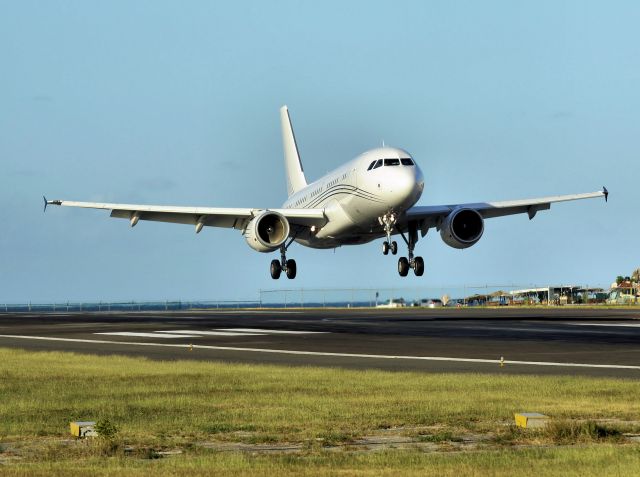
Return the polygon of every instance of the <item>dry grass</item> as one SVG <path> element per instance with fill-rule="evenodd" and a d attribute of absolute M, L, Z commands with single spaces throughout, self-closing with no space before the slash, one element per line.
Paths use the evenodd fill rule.
<path fill-rule="evenodd" d="M 255 455 L 235 453 L 219 453 L 207 452 L 162 459 L 138 459 L 115 457 L 107 459 L 96 457 L 83 460 L 63 461 L 58 460 L 13 464 L 2 468 L 2 476 L 65 476 L 70 474 L 104 476 L 144 476 L 148 475 L 169 476 L 181 475 L 254 476 L 272 475 L 283 476 L 439 476 L 443 477 L 480 476 L 508 477 L 513 476 L 553 476 L 572 477 L 595 476 L 636 476 L 640 465 L 640 452 L 637 447 L 596 446 L 575 448 L 551 448 L 455 453 L 427 454 L 419 451 L 390 451 L 363 454 L 324 452 L 301 455 Z"/>
<path fill-rule="evenodd" d="M 80 471 L 97 475 L 182 474 L 250 475 L 276 473 L 280 475 L 453 475 L 594 475 L 616 470 L 619 475 L 632 475 L 631 469 L 640 468 L 640 452 L 635 445 L 622 445 L 618 428 L 596 423 L 601 418 L 640 421 L 640 381 L 579 377 L 401 373 L 317 368 L 246 365 L 187 361 L 163 362 L 116 356 L 91 356 L 68 353 L 34 352 L 0 349 L 0 444 L 0 466 L 3 475 L 67 474 L 71 464 Z M 426 442 L 456 441 L 467 433 L 484 433 L 495 437 L 476 453 L 426 454 L 419 450 L 394 450 L 363 454 L 356 452 L 327 452 L 322 445 L 349 442 L 358 437 L 378 433 L 389 427 Z M 321 442 L 293 455 L 251 455 L 209 451 L 196 444 L 203 441 L 272 442 Z M 68 435 L 68 422 L 78 420 L 107 419 L 120 430 L 113 439 L 70 445 L 59 442 Z M 515 411 L 541 411 L 556 420 L 546 431 L 527 433 L 509 426 Z M 496 452 L 496 446 L 506 448 L 514 444 L 549 445 L 557 443 L 587 445 L 579 448 L 508 450 Z M 154 460 L 155 449 L 180 448 L 183 456 Z M 19 451 L 15 462 L 7 457 L 10 447 Z M 124 448 L 132 443 L 139 451 L 125 454 Z M 638 431 L 633 422 L 624 429 Z M 430 426 L 438 431 L 424 431 Z"/>

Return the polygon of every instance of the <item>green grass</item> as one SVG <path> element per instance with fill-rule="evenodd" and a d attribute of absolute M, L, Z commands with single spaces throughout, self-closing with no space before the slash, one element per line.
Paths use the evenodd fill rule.
<path fill-rule="evenodd" d="M 248 475 L 269 473 L 307 475 L 373 475 L 401 473 L 408 475 L 482 475 L 489 468 L 491 475 L 511 475 L 521 466 L 520 459 L 530 468 L 539 461 L 552 476 L 555 462 L 564 470 L 562 475 L 584 475 L 613 466 L 620 475 L 632 475 L 627 470 L 640 467 L 640 449 L 621 438 L 621 431 L 639 431 L 635 423 L 608 427 L 596 422 L 599 418 L 640 421 L 640 380 L 575 377 L 410 373 L 214 363 L 191 361 L 161 362 L 135 358 L 0 349 L 0 473 L 10 475 L 63 474 L 72 465 L 97 475 L 209 473 L 210 469 L 220 475 Z M 414 437 L 416 442 L 445 447 L 472 433 L 487 435 L 478 451 L 440 455 L 415 449 L 364 453 L 352 451 L 347 444 L 342 452 L 326 451 L 323 446 L 352 443 L 357 437 L 390 433 Z M 300 443 L 303 450 L 292 455 L 253 455 L 205 450 L 199 443 L 210 441 L 257 443 Z M 70 420 L 102 420 L 116 426 L 117 432 L 113 439 L 64 444 Z M 542 432 L 523 431 L 510 425 L 517 411 L 538 411 L 552 416 L 555 424 Z M 182 449 L 182 456 L 158 459 L 157 449 Z M 577 448 L 534 448 L 554 444 L 585 446 Z M 510 449 L 514 443 L 533 447 L 522 450 Z M 17 461 L 7 456 L 13 448 L 18 455 Z M 125 454 L 125 443 L 138 450 Z"/>
<path fill-rule="evenodd" d="M 594 476 L 637 476 L 640 465 L 640 450 L 636 447 L 616 447 L 607 445 L 575 448 L 552 448 L 431 454 L 413 450 L 388 451 L 364 454 L 325 452 L 296 455 L 255 455 L 244 453 L 223 453 L 207 452 L 162 459 L 137 459 L 117 457 L 107 459 L 96 457 L 86 459 L 60 460 L 13 464 L 2 467 L 2 476 L 76 475 L 121 476 L 141 476 L 152 475 L 165 476 L 188 475 L 245 476 L 275 475 L 280 476 L 428 476 L 456 477 L 465 476 L 554 476 L 571 477 Z"/>

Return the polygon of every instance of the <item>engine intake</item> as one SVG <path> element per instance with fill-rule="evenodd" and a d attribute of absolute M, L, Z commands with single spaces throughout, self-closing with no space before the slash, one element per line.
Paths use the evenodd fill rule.
<path fill-rule="evenodd" d="M 441 226 L 440 234 L 443 241 L 448 245 L 454 248 L 461 249 L 467 248 L 478 242 L 482 235 L 484 230 L 484 220 L 480 213 L 473 209 L 466 208 L 462 208 L 453 211 L 447 216 Z"/>
<path fill-rule="evenodd" d="M 244 233 L 246 241 L 250 247 L 257 251 L 266 253 L 271 252 L 277 249 L 285 242 L 289 235 L 290 229 L 289 223 L 286 217 L 277 212 L 269 211 L 265 211 L 251 220 L 247 226 Z"/>

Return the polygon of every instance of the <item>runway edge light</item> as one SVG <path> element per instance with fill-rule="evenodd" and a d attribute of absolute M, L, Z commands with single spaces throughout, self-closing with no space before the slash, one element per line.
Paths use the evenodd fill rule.
<path fill-rule="evenodd" d="M 524 413 L 515 413 L 515 423 L 517 427 L 526 428 L 542 428 L 546 426 L 549 421 L 549 417 L 540 413 L 522 412 Z"/>

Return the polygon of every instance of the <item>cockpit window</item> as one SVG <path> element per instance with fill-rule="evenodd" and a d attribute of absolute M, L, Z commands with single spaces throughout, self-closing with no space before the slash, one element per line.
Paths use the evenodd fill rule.
<path fill-rule="evenodd" d="M 381 167 L 383 163 L 382 159 L 378 159 L 380 160 L 377 160 L 374 167 L 373 168 L 375 169 Z"/>
<path fill-rule="evenodd" d="M 377 161 L 375 161 L 371 162 L 371 163 L 367 169 L 367 171 L 371 170 L 374 166 L 376 162 Z"/>
<path fill-rule="evenodd" d="M 400 164 L 400 160 L 396 158 L 394 159 L 384 159 L 384 166 L 399 166 Z"/>
<path fill-rule="evenodd" d="M 400 158 L 402 165 L 407 166 L 413 166 L 415 165 L 412 159 L 410 158 Z"/>

